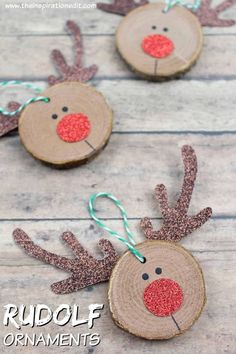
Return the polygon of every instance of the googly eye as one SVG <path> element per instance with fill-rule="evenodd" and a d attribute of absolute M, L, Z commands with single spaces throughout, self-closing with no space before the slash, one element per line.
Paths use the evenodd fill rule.
<path fill-rule="evenodd" d="M 58 115 L 57 114 L 53 114 L 52 117 L 53 119 L 57 119 L 58 117 Z"/>
<path fill-rule="evenodd" d="M 68 107 L 64 106 L 62 109 L 63 112 L 67 112 L 68 111 Z"/>
<path fill-rule="evenodd" d="M 149 275 L 147 273 L 143 273 L 142 276 L 143 281 L 144 280 L 148 280 L 149 279 Z"/>
<path fill-rule="evenodd" d="M 155 269 L 155 273 L 158 274 L 158 275 L 162 273 L 162 268 L 158 267 Z"/>

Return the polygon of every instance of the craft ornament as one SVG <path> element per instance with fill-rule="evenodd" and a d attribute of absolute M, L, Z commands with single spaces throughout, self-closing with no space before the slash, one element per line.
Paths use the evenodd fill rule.
<path fill-rule="evenodd" d="M 108 141 L 112 131 L 112 121 L 113 113 L 102 94 L 92 87 L 84 83 L 90 79 L 97 73 L 97 66 L 93 65 L 87 68 L 83 68 L 81 61 L 82 52 L 83 52 L 81 35 L 79 27 L 73 21 L 67 21 L 67 27 L 68 31 L 73 37 L 75 41 L 75 65 L 70 67 L 59 50 L 52 51 L 52 59 L 57 69 L 60 73 L 60 77 L 50 76 L 48 80 L 50 87 L 39 94 L 46 99 L 29 104 L 22 108 L 22 112 L 19 116 L 20 110 L 16 111 L 17 115 L 8 117 L 1 114 L 0 119 L 0 135 L 3 135 L 19 126 L 19 133 L 21 141 L 27 150 L 36 158 L 43 162 L 59 168 L 69 167 L 86 162 L 97 154 L 104 148 Z"/>
<path fill-rule="evenodd" d="M 13 234 L 15 241 L 28 255 L 55 266 L 71 273 L 70 277 L 52 285 L 52 290 L 58 294 L 69 293 L 94 284 L 110 279 L 108 296 L 111 313 L 116 324 L 123 329 L 137 336 L 147 339 L 168 339 L 185 332 L 195 322 L 202 312 L 206 299 L 204 280 L 201 268 L 196 259 L 183 247 L 174 243 L 200 227 L 210 218 L 212 212 L 211 208 L 205 208 L 193 217 L 187 215 L 197 173 L 197 161 L 195 153 L 191 146 L 183 146 L 182 151 L 184 166 L 184 180 L 180 195 L 175 207 L 170 207 L 167 200 L 167 193 L 164 185 L 157 185 L 156 190 L 156 197 L 159 202 L 163 218 L 163 225 L 159 231 L 154 231 L 150 219 L 143 218 L 140 224 L 145 236 L 148 240 L 139 244 L 135 243 L 133 235 L 129 227 L 126 213 L 120 202 L 112 195 L 105 193 L 99 193 L 91 196 L 89 203 L 90 214 L 97 224 L 124 243 L 129 248 L 119 260 L 116 251 L 108 240 L 101 240 L 99 244 L 104 254 L 104 259 L 96 260 L 84 250 L 73 234 L 69 232 L 63 234 L 63 239 L 72 250 L 75 255 L 74 259 L 63 257 L 49 252 L 34 244 L 32 240 L 20 229 L 15 230 Z M 112 200 L 121 211 L 128 240 L 105 225 L 95 214 L 94 203 L 98 197 L 106 197 Z"/>
<path fill-rule="evenodd" d="M 102 3 L 98 3 L 98 8 L 104 11 L 125 16 L 118 26 L 116 34 L 116 42 L 117 48 L 121 56 L 131 69 L 139 75 L 149 80 L 158 81 L 175 78 L 188 71 L 197 60 L 201 52 L 203 44 L 203 39 L 201 25 L 208 26 L 229 26 L 235 23 L 233 20 L 224 20 L 218 19 L 218 15 L 233 4 L 236 0 L 229 0 L 224 2 L 214 9 L 210 9 L 210 0 L 204 0 L 199 9 L 200 0 L 195 0 L 195 4 L 190 3 L 185 3 L 181 0 L 161 2 L 149 4 L 149 0 L 141 0 L 137 2 L 133 0 L 114 0 L 112 4 Z"/>

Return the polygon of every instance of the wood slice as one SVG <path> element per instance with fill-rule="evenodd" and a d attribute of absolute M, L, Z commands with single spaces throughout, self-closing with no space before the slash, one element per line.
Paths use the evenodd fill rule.
<path fill-rule="evenodd" d="M 163 13 L 164 3 L 150 4 L 138 8 L 130 12 L 121 22 L 118 28 L 116 36 L 117 47 L 122 57 L 132 69 L 140 75 L 148 79 L 156 81 L 174 78 L 189 70 L 196 61 L 200 54 L 203 43 L 203 39 L 201 25 L 197 17 L 188 10 L 180 6 L 175 6 L 166 13 Z M 144 43 L 146 48 L 144 51 Z"/>
<path fill-rule="evenodd" d="M 206 300 L 204 280 L 201 268 L 193 256 L 185 249 L 178 245 L 164 241 L 146 241 L 137 245 L 136 247 L 146 259 L 146 263 L 142 263 L 128 250 L 120 259 L 113 270 L 109 285 L 109 304 L 113 319 L 118 326 L 134 335 L 147 339 L 168 339 L 180 334 L 187 330 L 197 319 L 200 315 Z M 151 302 L 152 313 L 148 301 Z M 156 293 L 149 291 L 154 288 Z"/>
<path fill-rule="evenodd" d="M 42 101 L 30 104 L 23 112 L 19 121 L 19 132 L 21 140 L 26 149 L 36 158 L 46 163 L 60 168 L 74 166 L 85 162 L 100 152 L 108 141 L 112 131 L 112 112 L 101 93 L 88 85 L 76 82 L 65 82 L 53 86 L 45 90 L 41 95 L 50 98 L 50 102 L 46 103 Z"/>

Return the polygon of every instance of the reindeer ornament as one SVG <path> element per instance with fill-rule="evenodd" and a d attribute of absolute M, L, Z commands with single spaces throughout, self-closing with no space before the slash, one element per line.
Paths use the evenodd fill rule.
<path fill-rule="evenodd" d="M 200 0 L 195 0 L 195 4 L 187 4 L 180 0 L 166 1 L 167 5 L 161 2 L 150 4 L 148 0 L 114 0 L 113 4 L 98 3 L 98 8 L 104 11 L 125 16 L 119 25 L 116 34 L 116 42 L 118 50 L 121 56 L 131 69 L 141 76 L 154 81 L 169 79 L 174 78 L 188 71 L 197 60 L 200 54 L 203 43 L 201 24 L 205 26 L 229 26 L 234 24 L 234 20 L 223 20 L 218 18 L 218 14 L 234 4 L 236 0 L 227 0 L 214 9 L 210 9 L 210 0 L 203 0 L 199 9 Z M 191 13 L 188 9 L 192 9 L 196 14 Z M 174 6 L 177 4 L 182 4 L 182 6 Z"/>
<path fill-rule="evenodd" d="M 87 68 L 82 68 L 81 58 L 83 49 L 81 36 L 79 27 L 73 21 L 67 21 L 67 28 L 70 34 L 74 37 L 75 43 L 75 64 L 71 67 L 67 64 L 62 54 L 59 50 L 52 51 L 52 58 L 61 75 L 60 77 L 50 76 L 48 80 L 50 87 L 45 90 L 42 94 L 41 100 L 30 104 L 24 109 L 19 118 L 19 113 L 8 118 L 2 114 L 0 117 L 0 135 L 3 135 L 14 129 L 19 125 L 19 132 L 21 140 L 26 149 L 36 158 L 48 164 L 58 167 L 68 167 L 82 163 L 87 161 L 101 151 L 108 141 L 112 130 L 112 112 L 101 93 L 100 93 L 92 87 L 83 83 L 93 78 L 97 71 L 97 66 L 93 65 Z M 18 109 L 20 105 L 14 102 L 10 104 L 9 109 L 14 111 Z"/>
<path fill-rule="evenodd" d="M 201 314 L 206 298 L 204 280 L 201 268 L 196 259 L 183 247 L 175 243 L 185 236 L 202 226 L 210 217 L 212 213 L 211 207 L 204 209 L 194 216 L 188 216 L 187 213 L 197 173 L 197 160 L 193 149 L 189 146 L 184 146 L 182 150 L 183 160 L 185 169 L 183 186 L 175 208 L 170 207 L 167 200 L 167 193 L 164 185 L 158 185 L 155 191 L 156 197 L 159 202 L 163 218 L 163 225 L 159 231 L 154 231 L 150 219 L 146 218 L 142 219 L 140 224 L 145 236 L 148 240 L 136 245 L 129 227 L 125 210 L 114 196 L 104 193 L 99 193 L 90 198 L 90 213 L 96 222 L 111 234 L 126 244 L 129 249 L 119 260 L 115 250 L 109 241 L 103 239 L 98 242 L 105 258 L 99 260 L 95 259 L 86 252 L 71 232 L 64 233 L 62 237 L 65 243 L 71 248 L 76 258 L 72 259 L 51 253 L 34 244 L 32 240 L 20 228 L 13 232 L 15 242 L 31 256 L 71 273 L 69 278 L 53 284 L 51 288 L 57 294 L 69 293 L 94 284 L 110 279 L 108 296 L 111 313 L 116 324 L 123 329 L 137 336 L 147 339 L 168 339 L 180 334 L 187 330 Z M 122 214 L 129 241 L 107 227 L 95 216 L 93 205 L 98 196 L 108 196 L 119 208 Z"/>

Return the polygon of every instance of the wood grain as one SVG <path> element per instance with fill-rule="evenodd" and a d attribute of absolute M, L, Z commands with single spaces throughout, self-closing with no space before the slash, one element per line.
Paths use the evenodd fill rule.
<path fill-rule="evenodd" d="M 236 80 L 214 80 L 193 80 L 189 81 L 179 80 L 160 84 L 152 83 L 148 83 L 148 95 L 146 95 L 147 83 L 143 81 L 119 80 L 104 80 L 97 82 L 92 82 L 96 87 L 106 98 L 114 113 L 114 126 L 113 130 L 118 133 L 146 132 L 153 133 L 160 133 L 169 132 L 173 133 L 182 132 L 191 132 L 196 133 L 203 132 L 209 132 L 213 134 L 217 132 L 232 131 L 232 133 L 236 130 L 235 121 L 236 99 L 235 100 Z M 10 90 L 2 90 L 1 102 L 6 104 L 8 101 L 13 100 L 23 102 L 30 97 L 30 93 L 24 90 L 17 91 L 12 89 Z M 45 82 L 38 81 L 34 84 L 45 89 L 46 86 Z"/>
<path fill-rule="evenodd" d="M 41 36 L 23 36 L 1 37 L 1 45 L 4 49 L 0 57 L 0 77 L 8 79 L 46 80 L 47 76 L 56 73 L 50 60 L 50 51 L 56 48 L 61 49 L 70 63 L 73 62 L 70 38 L 66 34 L 54 35 L 50 35 L 46 34 Z M 235 77 L 236 63 L 232 59 L 236 42 L 236 35 L 224 35 L 220 34 L 218 35 L 204 37 L 204 47 L 197 63 L 184 77 L 186 79 L 191 78 L 204 79 L 226 78 Z M 83 35 L 84 49 L 83 63 L 87 65 L 97 64 L 99 69 L 96 75 L 96 80 L 104 78 L 119 78 L 134 79 L 135 75 L 130 70 L 120 57 L 116 49 L 114 35 L 95 35 L 89 36 Z M 98 50 L 98 48 L 106 48 L 106 50 Z M 84 33 L 83 27 L 81 26 L 82 32 Z M 5 70 L 6 66 L 10 69 Z M 22 45 L 19 46 L 19 40 Z M 17 53 L 14 49 L 17 48 Z"/>
<path fill-rule="evenodd" d="M 47 76 L 54 73 L 49 56 L 50 50 L 60 48 L 72 64 L 71 41 L 64 31 L 65 20 L 70 19 L 78 21 L 84 35 L 84 64 L 99 64 L 99 72 L 92 84 L 106 96 L 115 113 L 114 132 L 106 151 L 89 165 L 68 171 L 54 171 L 33 160 L 23 149 L 18 136 L 7 137 L 0 140 L 0 172 L 1 192 L 0 215 L 0 260 L 1 278 L 0 319 L 3 315 L 3 307 L 6 303 L 27 304 L 45 303 L 54 308 L 60 303 L 80 304 L 83 316 L 87 316 L 87 306 L 92 303 L 105 303 L 105 311 L 93 329 L 101 334 L 101 344 L 95 348 L 60 348 L 60 353 L 86 353 L 117 354 L 130 353 L 181 354 L 185 353 L 202 354 L 234 354 L 236 345 L 235 299 L 236 285 L 235 273 L 236 245 L 235 231 L 236 225 L 235 190 L 236 168 L 235 160 L 236 132 L 235 116 L 236 64 L 235 60 L 236 26 L 225 28 L 204 28 L 204 48 L 198 62 L 182 80 L 161 84 L 153 84 L 137 80 L 120 58 L 115 48 L 115 32 L 122 17 L 97 10 L 9 10 L 4 6 L 11 1 L 2 0 L 0 6 L 2 20 L 0 24 L 0 79 L 17 79 L 29 80 L 44 88 Z M 62 231 L 71 230 L 93 255 L 99 255 L 96 244 L 102 233 L 90 220 L 87 210 L 88 197 L 93 192 L 103 190 L 113 193 L 122 200 L 130 218 L 130 224 L 139 243 L 144 240 L 138 224 L 140 217 L 146 215 L 152 217 L 154 226 L 159 227 L 161 222 L 158 208 L 153 195 L 153 187 L 162 181 L 167 185 L 171 200 L 176 201 L 183 171 L 179 148 L 185 143 L 192 144 L 198 154 L 199 172 L 190 209 L 192 214 L 209 204 L 213 209 L 213 218 L 200 230 L 182 240 L 181 244 L 191 251 L 203 268 L 208 301 L 202 315 L 194 327 L 183 335 L 170 341 L 157 343 L 139 339 L 122 331 L 114 325 L 109 312 L 107 298 L 107 284 L 101 284 L 71 295 L 57 296 L 50 291 L 49 285 L 53 282 L 64 278 L 66 274 L 26 256 L 12 241 L 12 230 L 20 226 L 38 243 L 49 251 L 68 256 L 71 252 L 59 241 Z M 123 232 L 120 214 L 105 201 L 97 206 L 99 217 L 108 218 L 107 222 L 112 228 Z M 7 103 L 10 97 L 19 101 L 29 98 L 29 92 L 1 91 L 1 105 Z M 43 332 L 58 333 L 67 332 L 78 333 L 78 329 L 67 326 L 60 328 L 52 324 L 39 329 Z M 16 354 L 23 352 L 21 347 L 4 348 L 1 341 L 0 352 Z M 236 18 L 235 6 L 222 13 L 222 18 Z M 13 327 L 6 328 L 1 324 L 1 335 L 15 331 Z M 114 244 L 120 253 L 124 252 L 123 246 L 115 239 Z M 46 353 L 44 347 L 38 347 L 33 350 L 34 354 Z M 58 352 L 58 347 L 50 347 L 46 351 L 51 353 Z M 24 347 L 24 353 L 32 353 L 32 347 Z M 23 328 L 23 332 L 33 333 L 35 329 Z M 220 4 L 223 0 L 212 0 L 212 5 Z M 87 326 L 81 326 L 81 332 L 87 332 Z M 81 0 L 82 4 L 94 2 L 91 0 Z M 18 4 L 23 0 L 13 0 Z"/>
<path fill-rule="evenodd" d="M 41 165 L 25 152 L 17 136 L 10 139 L 1 140 L 0 158 L 2 163 L 0 167 L 0 173 L 2 178 L 0 212 L 1 218 L 69 218 L 88 217 L 87 205 L 89 196 L 93 193 L 103 190 L 114 193 L 124 204 L 130 217 L 160 217 L 153 191 L 157 183 L 165 183 L 169 192 L 169 200 L 176 200 L 182 182 L 183 170 L 180 151 L 183 144 L 192 144 L 198 157 L 199 171 L 190 210 L 193 214 L 208 206 L 212 207 L 214 216 L 226 215 L 235 216 L 234 200 L 236 199 L 235 174 L 236 134 L 217 135 L 165 134 L 132 133 L 134 134 L 113 134 L 107 148 L 92 163 L 70 171 L 53 171 L 46 166 Z M 105 217 L 113 217 L 119 213 L 104 201 L 101 206 L 99 200 L 98 206 L 102 211 L 106 210 Z M 120 154 L 120 148 L 124 152 Z"/>
<path fill-rule="evenodd" d="M 12 235 L 14 228 L 22 228 L 32 239 L 36 243 L 46 250 L 65 256 L 71 256 L 70 250 L 65 246 L 61 240 L 61 236 L 63 232 L 69 231 L 73 232 L 80 242 L 85 245 L 91 254 L 97 257 L 101 256 L 97 244 L 98 240 L 103 237 L 108 238 L 115 246 L 120 255 L 124 253 L 126 249 L 118 240 L 112 238 L 95 225 L 93 221 L 89 219 L 83 220 L 79 219 L 71 220 L 66 219 L 62 220 L 21 220 L 1 221 L 0 226 L 0 234 L 3 235 L 0 239 L 0 266 L 37 266 L 42 265 L 42 263 L 26 255 L 20 248 L 15 246 Z M 191 235 L 183 239 L 180 243 L 197 257 L 201 254 L 203 255 L 212 253 L 213 258 L 220 254 L 219 260 L 223 262 L 226 257 L 233 257 L 236 250 L 236 242 L 234 232 L 236 225 L 236 220 L 233 218 L 224 219 L 220 218 L 213 218 L 200 230 L 196 231 Z M 139 219 L 135 220 L 129 220 L 130 226 L 135 234 L 135 240 L 142 243 L 145 239 L 139 226 Z M 123 225 L 121 219 L 110 219 L 106 222 L 110 227 L 123 234 Z M 157 225 L 161 221 L 153 220 Z M 55 269 L 55 277 L 57 272 Z"/>

